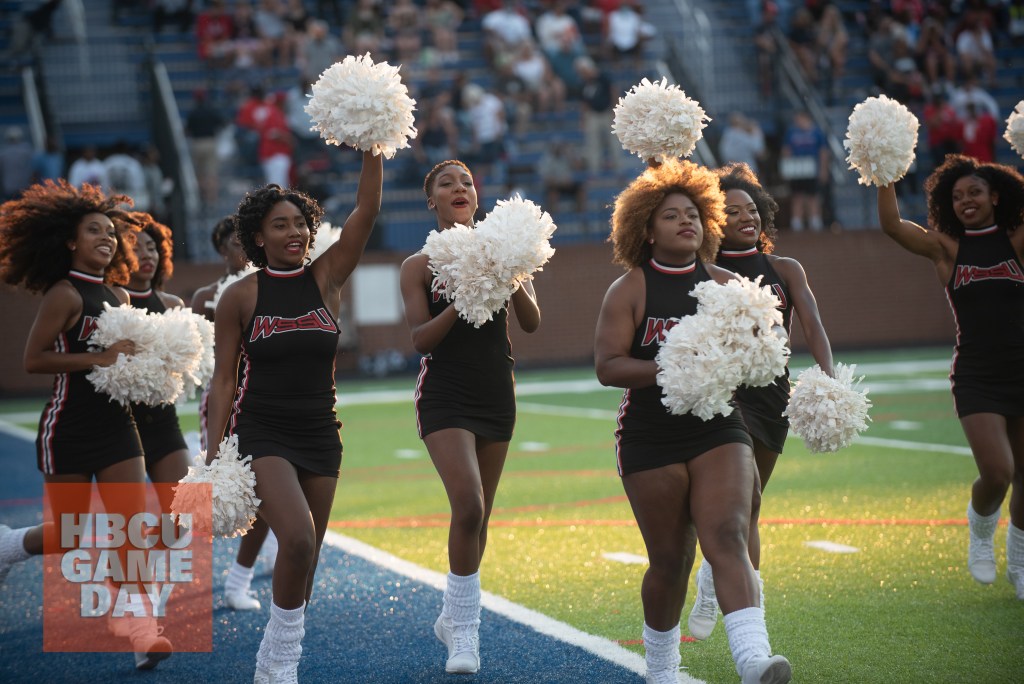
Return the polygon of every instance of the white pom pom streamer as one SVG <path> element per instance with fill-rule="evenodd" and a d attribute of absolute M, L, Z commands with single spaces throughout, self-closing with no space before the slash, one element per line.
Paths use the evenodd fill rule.
<path fill-rule="evenodd" d="M 716 414 L 731 415 L 733 408 L 729 403 L 738 385 L 760 386 L 768 384 L 784 372 L 789 353 L 785 338 L 780 337 L 772 328 L 782 322 L 777 300 L 768 287 L 759 287 L 760 277 L 754 282 L 742 277 L 722 285 L 709 281 L 698 283 L 692 293 L 698 300 L 697 314 L 683 318 L 667 333 L 656 357 L 659 370 L 656 380 L 663 390 L 662 403 L 675 415 L 690 413 L 708 421 Z"/>
<path fill-rule="evenodd" d="M 548 243 L 556 228 L 549 214 L 535 204 L 516 195 L 508 200 L 499 200 L 496 206 L 474 229 L 460 225 L 441 231 L 430 231 L 423 250 L 435 275 L 432 288 L 451 301 L 462 318 L 477 327 L 490 320 L 500 310 L 523 281 L 531 279 L 534 272 L 539 271 L 555 252 Z"/>
<path fill-rule="evenodd" d="M 210 302 L 206 305 L 215 312 L 218 304 L 223 294 L 229 286 L 249 275 L 259 270 L 251 264 L 247 264 L 243 270 L 237 272 L 226 276 L 219 282 Z"/>
<path fill-rule="evenodd" d="M 314 122 L 313 130 L 317 130 L 327 143 L 337 145 L 345 144 L 362 151 L 371 151 L 375 156 L 381 154 L 390 160 L 397 150 L 410 147 L 408 140 L 416 136 L 413 111 L 416 102 L 409 97 L 407 88 L 401 81 L 399 69 L 384 62 L 375 65 L 368 54 L 358 57 L 350 55 L 326 69 L 312 87 L 312 93 L 305 110 Z"/>
<path fill-rule="evenodd" d="M 652 158 L 660 162 L 668 158 L 685 157 L 689 155 L 703 135 L 702 130 L 710 119 L 696 101 L 686 96 L 685 92 L 677 86 L 668 84 L 666 78 L 654 84 L 645 78 L 620 99 L 614 110 L 614 119 L 612 130 L 618 138 L 624 149 L 637 155 L 645 161 Z"/>
<path fill-rule="evenodd" d="M 86 377 L 99 392 L 124 405 L 134 402 L 155 405 L 174 402 L 182 392 L 184 385 L 182 373 L 168 367 L 162 322 L 159 314 L 152 314 L 126 304 L 116 307 L 105 304 L 103 313 L 97 318 L 95 330 L 89 340 L 90 348 L 104 349 L 119 341 L 129 340 L 135 343 L 135 353 L 131 356 L 120 354 L 114 364 L 104 367 L 94 367 Z"/>
<path fill-rule="evenodd" d="M 182 396 L 189 399 L 193 398 L 197 389 L 205 387 L 212 377 L 214 366 L 214 353 L 213 349 L 214 329 L 211 322 L 187 309 L 179 307 L 167 311 L 159 315 L 163 318 L 164 336 L 170 347 L 174 339 L 175 357 L 167 357 L 168 367 L 183 374 L 185 385 L 185 391 Z"/>
<path fill-rule="evenodd" d="M 340 237 L 342 231 L 342 227 L 334 227 L 330 222 L 321 222 L 318 228 L 316 237 L 314 241 L 314 247 L 308 252 L 308 259 L 311 264 L 314 261 L 327 251 L 330 246 L 337 242 Z"/>
<path fill-rule="evenodd" d="M 793 431 L 803 439 L 808 449 L 814 453 L 834 452 L 849 445 L 858 434 L 867 428 L 868 413 L 871 403 L 867 396 L 867 390 L 860 391 L 856 388 L 863 377 L 854 378 L 855 364 L 848 366 L 838 362 L 835 366 L 835 378 L 829 377 L 816 365 L 801 372 L 793 389 L 788 407 L 784 414 L 788 416 Z"/>
<path fill-rule="evenodd" d="M 200 452 L 195 465 L 190 467 L 187 474 L 178 483 L 183 485 L 208 483 L 212 485 L 212 530 L 205 530 L 198 526 L 197 532 L 209 532 L 216 536 L 235 537 L 251 529 L 261 500 L 255 496 L 256 479 L 251 467 L 251 456 L 239 457 L 237 435 L 232 435 L 221 441 L 217 456 L 210 465 L 205 465 L 206 451 Z M 193 512 L 208 502 L 196 487 L 176 487 L 170 513 L 184 526 L 191 528 L 196 519 Z M 197 520 L 203 520 L 205 516 L 199 516 Z"/>
<path fill-rule="evenodd" d="M 1010 115 L 1007 120 L 1007 128 L 1003 136 L 1018 155 L 1024 157 L 1024 99 L 1016 105 L 1015 109 Z"/>
<path fill-rule="evenodd" d="M 886 96 L 870 97 L 856 105 L 850 117 L 844 146 L 849 152 L 847 159 L 850 168 L 859 171 L 859 184 L 883 186 L 901 179 L 914 161 L 919 121 L 904 105 Z"/>

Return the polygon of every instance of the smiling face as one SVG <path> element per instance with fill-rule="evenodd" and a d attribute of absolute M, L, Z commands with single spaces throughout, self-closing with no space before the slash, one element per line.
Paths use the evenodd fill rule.
<path fill-rule="evenodd" d="M 998 193 L 992 192 L 989 185 L 985 180 L 973 175 L 969 175 L 959 178 L 954 184 L 952 193 L 953 211 L 966 229 L 978 229 L 987 227 L 995 223 L 995 204 L 998 200 Z"/>
<path fill-rule="evenodd" d="M 652 255 L 655 260 L 676 265 L 684 264 L 693 260 L 703 241 L 703 228 L 698 208 L 688 196 L 678 192 L 667 194 L 651 216 L 649 238 L 653 238 Z"/>
<path fill-rule="evenodd" d="M 113 223 L 109 217 L 100 213 L 89 213 L 82 218 L 77 227 L 75 238 L 67 244 L 72 253 L 71 269 L 101 276 L 113 260 L 117 247 L 117 232 Z"/>
<path fill-rule="evenodd" d="M 436 212 L 439 229 L 451 228 L 456 223 L 469 226 L 473 224 L 473 217 L 477 211 L 478 199 L 472 176 L 462 166 L 450 165 L 441 170 L 435 178 L 428 201 L 428 207 Z"/>
<path fill-rule="evenodd" d="M 756 204 L 746 191 L 738 189 L 730 189 L 725 194 L 725 209 L 726 219 L 723 229 L 723 236 L 722 249 L 745 249 L 756 245 L 761 231 L 761 219 Z"/>
<path fill-rule="evenodd" d="M 310 230 L 299 207 L 288 201 L 282 201 L 273 205 L 262 221 L 259 232 L 255 235 L 257 244 L 262 244 L 266 255 L 268 267 L 281 269 L 292 269 L 303 265 L 310 239 Z"/>

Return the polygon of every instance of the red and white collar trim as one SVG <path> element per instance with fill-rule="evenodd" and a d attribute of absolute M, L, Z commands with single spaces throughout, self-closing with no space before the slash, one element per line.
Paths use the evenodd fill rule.
<path fill-rule="evenodd" d="M 264 267 L 264 271 L 270 276 L 280 278 L 289 278 L 298 276 L 303 274 L 305 270 L 305 265 L 301 266 L 295 269 L 286 270 L 273 268 L 268 265 Z"/>
<path fill-rule="evenodd" d="M 78 271 L 72 269 L 68 271 L 68 276 L 71 277 L 88 282 L 99 284 L 104 284 L 104 276 L 98 276 Z"/>
<path fill-rule="evenodd" d="M 980 229 L 965 229 L 964 234 L 966 236 L 977 236 L 990 234 L 996 232 L 998 229 L 998 225 L 993 225 L 988 227 Z"/>
<path fill-rule="evenodd" d="M 679 275 L 691 273 L 695 270 L 697 261 L 695 260 L 689 264 L 684 266 L 670 266 L 658 263 L 654 258 L 651 258 L 649 264 L 656 270 L 663 273 L 675 275 Z"/>
<path fill-rule="evenodd" d="M 744 250 L 721 250 L 718 255 L 730 258 L 736 258 L 752 256 L 758 253 L 757 246 L 753 246 Z"/>
<path fill-rule="evenodd" d="M 126 292 L 128 293 L 130 297 L 139 298 L 145 298 L 150 296 L 153 292 L 152 286 L 144 291 L 133 290 L 125 287 Z"/>

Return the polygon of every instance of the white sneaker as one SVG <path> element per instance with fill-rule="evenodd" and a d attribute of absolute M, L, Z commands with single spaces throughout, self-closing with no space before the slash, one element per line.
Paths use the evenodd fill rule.
<path fill-rule="evenodd" d="M 262 669 L 258 664 L 254 675 L 253 684 L 270 684 L 270 674 L 268 670 Z"/>
<path fill-rule="evenodd" d="M 1017 599 L 1024 600 L 1024 568 L 1018 567 L 1007 567 L 1007 577 L 1011 583 L 1015 586 Z"/>
<path fill-rule="evenodd" d="M 691 634 L 695 639 L 703 640 L 709 637 L 713 631 L 718 619 L 719 609 L 714 588 L 712 573 L 704 572 L 704 565 L 702 565 L 698 572 L 695 584 L 697 589 L 695 600 L 688 618 L 688 627 Z"/>
<path fill-rule="evenodd" d="M 480 663 L 479 654 L 479 638 L 477 628 L 472 625 L 462 625 L 455 627 L 450 619 L 442 615 L 435 621 L 434 630 L 435 635 L 448 649 L 448 658 L 446 664 L 446 672 L 451 673 L 472 674 L 478 672 Z"/>
<path fill-rule="evenodd" d="M 8 525 L 0 525 L 0 585 L 3 584 L 10 570 L 16 564 L 15 556 L 8 547 L 12 546 L 14 542 L 13 531 Z"/>
<path fill-rule="evenodd" d="M 785 657 L 780 655 L 756 658 L 750 661 L 745 668 L 742 677 L 742 684 L 784 684 L 790 681 L 792 677 L 792 670 L 791 665 Z"/>
<path fill-rule="evenodd" d="M 152 617 L 130 618 L 126 628 L 134 650 L 136 669 L 145 670 L 153 669 L 160 662 L 170 657 L 173 651 L 172 646 L 168 639 L 162 636 L 163 628 L 158 626 L 156 620 Z"/>
<path fill-rule="evenodd" d="M 297 662 L 282 667 L 278 669 L 271 669 L 268 671 L 268 678 L 267 682 L 270 684 L 298 684 L 297 672 L 298 664 Z"/>
<path fill-rule="evenodd" d="M 261 603 L 253 594 L 253 592 L 246 590 L 239 590 L 235 591 L 225 591 L 224 595 L 225 603 L 233 610 L 250 611 L 261 609 Z"/>
<path fill-rule="evenodd" d="M 968 554 L 968 568 L 973 578 L 978 582 L 984 584 L 992 584 L 996 577 L 996 566 L 993 537 L 983 538 L 970 534 L 970 538 Z"/>

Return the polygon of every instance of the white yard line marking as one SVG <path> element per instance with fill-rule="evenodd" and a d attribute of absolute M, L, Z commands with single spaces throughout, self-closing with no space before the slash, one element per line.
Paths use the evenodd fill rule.
<path fill-rule="evenodd" d="M 482 607 L 535 630 L 540 633 L 577 647 L 642 676 L 646 670 L 644 657 L 623 647 L 608 639 L 584 632 L 564 623 L 486 591 L 481 591 Z M 422 567 L 347 536 L 328 530 L 323 541 L 347 553 L 357 556 L 386 569 L 432 587 L 443 592 L 447 582 L 446 575 Z M 680 673 L 680 682 L 684 684 L 703 684 L 702 680 L 695 679 L 684 673 Z"/>
<path fill-rule="evenodd" d="M 893 429 L 904 431 L 913 431 L 921 429 L 924 424 L 918 421 L 899 420 L 889 421 L 888 425 Z"/>
<path fill-rule="evenodd" d="M 860 552 L 859 548 L 824 540 L 805 541 L 803 545 L 810 547 L 833 553 L 840 553 L 847 554 Z"/>
<path fill-rule="evenodd" d="M 627 552 L 607 552 L 602 553 L 602 557 L 608 560 L 625 564 L 640 564 L 645 565 L 649 563 L 649 559 L 647 557 Z"/>
<path fill-rule="evenodd" d="M 419 449 L 400 448 L 400 449 L 395 450 L 394 454 L 396 458 L 403 459 L 418 459 L 424 457 L 424 452 Z"/>

